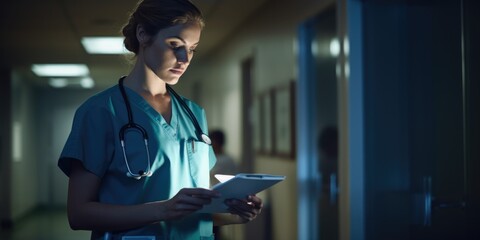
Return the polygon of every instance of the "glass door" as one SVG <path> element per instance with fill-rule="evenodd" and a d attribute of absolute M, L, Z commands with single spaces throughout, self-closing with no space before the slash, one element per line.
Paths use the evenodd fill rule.
<path fill-rule="evenodd" d="M 312 53 L 315 65 L 313 81 L 316 81 L 316 99 L 312 107 L 317 108 L 316 124 L 318 128 L 317 137 L 315 143 L 318 153 L 318 171 L 320 174 L 320 185 L 318 214 L 319 218 L 318 226 L 319 230 L 319 239 L 324 240 L 334 240 L 338 239 L 338 153 L 338 137 L 337 84 L 336 70 L 337 58 L 340 51 L 340 46 L 339 41 L 336 35 L 336 9 L 332 6 L 317 16 L 315 17 L 314 34 L 312 41 Z"/>
<path fill-rule="evenodd" d="M 298 146 L 299 156 L 299 186 L 301 194 L 299 204 L 300 209 L 299 214 L 300 220 L 299 225 L 300 239 L 311 239 L 334 240 L 338 239 L 339 224 L 338 193 L 338 132 L 337 75 L 336 70 L 337 60 L 340 50 L 340 45 L 336 35 L 336 8 L 333 4 L 304 23 L 300 30 L 300 75 L 298 96 L 299 124 Z M 307 226 L 309 229 L 301 229 Z"/>

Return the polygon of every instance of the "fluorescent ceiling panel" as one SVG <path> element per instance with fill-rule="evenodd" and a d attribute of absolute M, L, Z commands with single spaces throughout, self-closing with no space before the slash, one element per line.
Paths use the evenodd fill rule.
<path fill-rule="evenodd" d="M 72 86 L 80 86 L 83 88 L 88 89 L 92 88 L 96 85 L 95 84 L 94 80 L 90 77 L 85 77 L 81 78 L 50 78 L 49 81 L 49 85 L 55 88 L 62 88 Z"/>
<path fill-rule="evenodd" d="M 34 64 L 31 69 L 37 76 L 44 77 L 78 77 L 85 76 L 89 75 L 89 71 L 88 67 L 84 64 Z"/>
<path fill-rule="evenodd" d="M 62 88 L 68 86 L 68 79 L 64 78 L 53 78 L 49 79 L 49 85 L 55 88 Z"/>
<path fill-rule="evenodd" d="M 80 80 L 80 84 L 83 88 L 88 89 L 93 88 L 95 84 L 93 79 L 90 77 L 85 77 Z"/>
<path fill-rule="evenodd" d="M 83 37 L 81 42 L 85 49 L 89 54 L 126 54 L 130 52 L 125 49 L 123 41 L 125 39 L 122 37 Z"/>

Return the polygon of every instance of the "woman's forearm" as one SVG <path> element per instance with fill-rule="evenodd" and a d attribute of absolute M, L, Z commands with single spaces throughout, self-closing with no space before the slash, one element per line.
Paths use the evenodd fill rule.
<path fill-rule="evenodd" d="M 68 212 L 68 217 L 71 228 L 75 230 L 115 231 L 126 230 L 151 224 L 167 217 L 166 216 L 162 216 L 160 208 L 161 208 L 162 203 L 158 202 L 135 205 L 113 205 L 94 202 L 90 202 L 76 207 L 69 207 Z"/>

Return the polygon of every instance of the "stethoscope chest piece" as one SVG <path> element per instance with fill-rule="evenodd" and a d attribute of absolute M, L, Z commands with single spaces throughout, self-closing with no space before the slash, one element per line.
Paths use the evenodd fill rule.
<path fill-rule="evenodd" d="M 212 141 L 211 143 L 211 140 L 206 134 L 202 133 L 201 136 L 202 139 L 206 144 L 211 145 Z"/>

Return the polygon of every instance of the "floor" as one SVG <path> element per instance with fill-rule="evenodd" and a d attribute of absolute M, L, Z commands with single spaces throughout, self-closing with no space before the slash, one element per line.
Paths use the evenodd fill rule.
<path fill-rule="evenodd" d="M 0 227 L 0 240 L 90 240 L 90 231 L 74 231 L 69 228 L 67 217 L 66 210 L 62 208 L 46 209 L 41 208 L 34 211 L 14 224 L 13 228 L 7 230 Z M 222 227 L 222 233 L 218 240 L 233 240 L 244 239 L 244 225 L 232 225 L 228 226 Z M 262 221 L 260 217 L 255 221 L 255 225 L 258 225 Z M 253 238 L 256 239 L 272 239 L 263 237 L 264 238 Z"/>
<path fill-rule="evenodd" d="M 65 209 L 37 209 L 26 217 L 20 220 L 9 230 L 4 229 L 0 229 L 0 239 L 3 240 L 78 240 L 86 240 L 90 239 L 90 233 L 87 231 L 75 231 L 71 230 L 68 224 L 67 217 Z"/>

